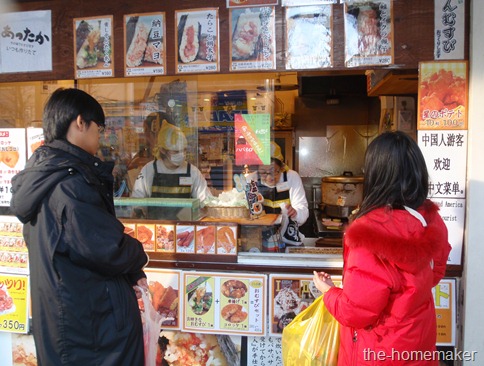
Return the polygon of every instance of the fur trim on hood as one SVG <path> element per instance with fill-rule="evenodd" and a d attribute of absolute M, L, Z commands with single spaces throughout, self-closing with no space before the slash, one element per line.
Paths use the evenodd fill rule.
<path fill-rule="evenodd" d="M 356 248 L 363 247 L 378 257 L 393 263 L 405 271 L 415 273 L 424 265 L 428 265 L 438 250 L 442 246 L 442 242 L 447 242 L 446 232 L 442 229 L 441 220 L 435 220 L 439 207 L 428 199 L 417 211 L 425 218 L 428 227 L 424 227 L 418 219 L 405 210 L 395 210 L 387 208 L 378 208 L 357 219 L 350 225 L 345 234 L 345 245 L 349 248 Z"/>

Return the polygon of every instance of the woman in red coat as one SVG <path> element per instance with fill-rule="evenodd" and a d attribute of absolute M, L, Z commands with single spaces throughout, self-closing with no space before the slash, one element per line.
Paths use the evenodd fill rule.
<path fill-rule="evenodd" d="M 438 212 L 438 206 L 427 199 L 429 180 L 424 158 L 416 142 L 403 132 L 388 132 L 377 137 L 368 147 L 365 160 L 364 198 L 356 217 L 347 230 L 344 239 L 344 255 L 343 288 L 335 288 L 329 274 L 322 272 L 314 272 L 314 281 L 319 290 L 324 293 L 324 302 L 328 310 L 341 324 L 338 366 L 391 365 L 438 365 L 438 354 L 436 350 L 436 317 L 432 289 L 444 276 L 447 259 L 451 248 L 446 227 Z"/>

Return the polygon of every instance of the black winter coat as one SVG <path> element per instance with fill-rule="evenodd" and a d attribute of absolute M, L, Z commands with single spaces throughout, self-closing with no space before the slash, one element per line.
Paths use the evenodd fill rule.
<path fill-rule="evenodd" d="M 24 225 L 24 237 L 29 250 L 32 314 L 32 330 L 35 341 L 39 366 L 75 365 L 84 366 L 142 366 L 144 362 L 143 331 L 136 296 L 132 286 L 141 278 L 145 276 L 142 270 L 148 260 L 140 242 L 125 233 L 123 225 L 115 216 L 112 194 L 113 190 L 112 164 L 106 163 L 66 141 L 57 140 L 52 143 L 38 148 L 27 163 L 26 168 L 12 179 L 13 195 L 10 208 Z"/>

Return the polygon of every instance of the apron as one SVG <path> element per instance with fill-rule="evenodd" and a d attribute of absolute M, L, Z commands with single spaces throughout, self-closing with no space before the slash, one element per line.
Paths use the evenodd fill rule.
<path fill-rule="evenodd" d="M 181 185 L 180 182 L 183 178 L 191 178 L 191 164 L 187 163 L 187 169 L 185 173 L 178 173 L 174 174 L 166 173 L 159 173 L 157 169 L 156 159 L 153 163 L 154 169 L 154 174 L 151 191 L 151 197 L 156 198 L 191 198 L 192 185 Z M 151 205 L 148 209 L 148 218 L 153 219 L 176 219 L 177 213 L 181 210 L 180 208 L 166 207 L 152 207 Z"/>
<path fill-rule="evenodd" d="M 257 181 L 259 192 L 264 196 L 264 201 L 263 203 L 266 213 L 271 213 L 280 214 L 281 210 L 280 205 L 283 203 L 290 204 L 289 188 L 287 184 L 287 173 L 286 170 L 283 174 L 283 183 L 286 183 L 284 186 L 288 188 L 284 190 L 278 191 L 278 187 L 280 187 L 280 183 L 277 184 L 276 187 L 268 187 L 262 184 L 260 176 Z"/>

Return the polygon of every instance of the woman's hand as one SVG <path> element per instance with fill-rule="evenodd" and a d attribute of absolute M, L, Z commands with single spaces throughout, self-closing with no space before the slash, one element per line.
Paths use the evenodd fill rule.
<path fill-rule="evenodd" d="M 147 278 L 143 277 L 137 281 L 137 285 L 133 287 L 135 291 L 137 298 L 137 299 L 141 299 L 142 295 L 141 291 L 142 290 L 143 291 L 147 292 L 149 289 Z M 141 290 L 140 289 L 141 288 Z"/>
<path fill-rule="evenodd" d="M 319 272 L 313 271 L 314 276 L 313 277 L 313 281 L 317 289 L 323 293 L 323 294 L 329 290 L 331 288 L 335 286 L 329 274 L 324 272 Z"/>

